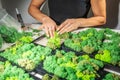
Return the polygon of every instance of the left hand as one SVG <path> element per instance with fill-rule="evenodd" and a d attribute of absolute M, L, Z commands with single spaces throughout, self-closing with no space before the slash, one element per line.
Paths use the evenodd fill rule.
<path fill-rule="evenodd" d="M 68 19 L 64 21 L 57 29 L 58 33 L 61 34 L 66 33 L 64 32 L 69 32 L 76 29 L 80 26 L 80 21 L 77 19 Z"/>

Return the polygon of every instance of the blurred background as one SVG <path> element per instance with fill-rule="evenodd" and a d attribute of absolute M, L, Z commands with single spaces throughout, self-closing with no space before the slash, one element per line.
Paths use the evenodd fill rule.
<path fill-rule="evenodd" d="M 6 9 L 8 13 L 16 19 L 17 19 L 16 15 L 15 8 L 19 8 L 18 9 L 20 12 L 23 18 L 23 21 L 27 24 L 36 23 L 40 23 L 37 21 L 28 14 L 28 7 L 31 1 L 32 0 L 0 0 L 0 8 L 2 8 Z M 102 26 L 116 29 L 120 29 L 120 0 L 106 0 L 107 2 L 107 23 L 104 25 Z M 44 13 L 48 15 L 49 15 L 49 9 L 48 7 L 47 0 L 46 1 L 42 8 L 41 8 Z M 92 16 L 92 12 L 90 10 L 88 17 Z"/>

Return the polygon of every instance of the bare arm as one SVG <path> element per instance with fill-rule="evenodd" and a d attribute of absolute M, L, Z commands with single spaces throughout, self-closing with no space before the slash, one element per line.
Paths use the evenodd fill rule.
<path fill-rule="evenodd" d="M 91 6 L 94 16 L 89 18 L 82 18 L 72 19 L 68 19 L 60 25 L 58 29 L 56 29 L 60 32 L 59 33 L 63 34 L 62 33 L 71 31 L 78 28 L 79 27 L 88 27 L 93 26 L 102 25 L 106 23 L 106 0 L 91 0 Z"/>
<path fill-rule="evenodd" d="M 42 25 L 40 28 L 41 29 L 45 30 L 45 31 L 47 35 L 48 36 L 53 37 L 54 35 L 55 30 L 57 25 L 56 24 L 50 17 L 44 14 L 40 11 L 40 8 L 45 1 L 46 0 L 32 0 L 30 5 L 28 11 L 31 15 L 32 16 L 43 24 Z"/>
<path fill-rule="evenodd" d="M 92 26 L 102 25 L 106 23 L 106 0 L 91 0 L 91 6 L 94 16 L 90 18 L 84 19 L 80 19 L 81 21 L 81 25 L 79 26 L 83 27 Z M 83 21 L 83 22 L 82 23 L 82 21 Z"/>
<path fill-rule="evenodd" d="M 39 21 L 42 22 L 43 22 L 43 19 L 49 16 L 46 15 L 44 14 L 40 11 L 40 8 L 45 1 L 46 0 L 32 0 L 31 2 L 28 10 L 29 14 Z"/>

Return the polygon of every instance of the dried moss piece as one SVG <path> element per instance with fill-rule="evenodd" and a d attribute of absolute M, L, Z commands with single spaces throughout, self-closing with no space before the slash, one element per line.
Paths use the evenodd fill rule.
<path fill-rule="evenodd" d="M 84 46 L 83 49 L 83 51 L 89 54 L 90 54 L 94 52 L 94 48 L 89 46 Z"/>

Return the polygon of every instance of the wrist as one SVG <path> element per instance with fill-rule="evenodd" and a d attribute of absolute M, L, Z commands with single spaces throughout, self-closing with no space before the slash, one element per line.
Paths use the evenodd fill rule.
<path fill-rule="evenodd" d="M 84 19 L 79 19 L 77 20 L 78 22 L 78 26 L 79 24 L 78 28 L 81 27 L 83 27 Z"/>
<path fill-rule="evenodd" d="M 42 18 L 42 23 L 43 23 L 50 18 L 48 17 L 46 17 L 46 16 Z"/>

